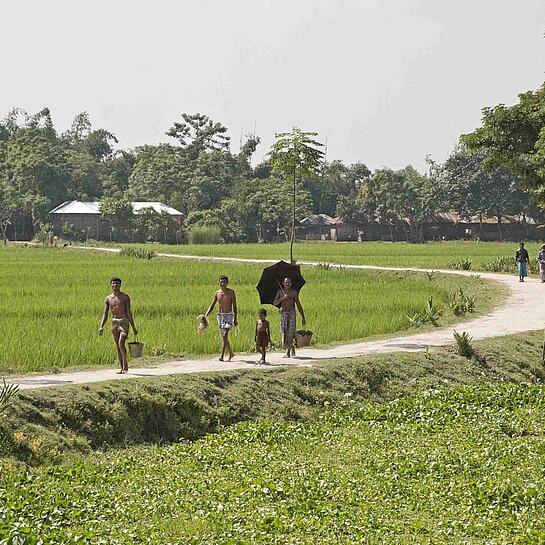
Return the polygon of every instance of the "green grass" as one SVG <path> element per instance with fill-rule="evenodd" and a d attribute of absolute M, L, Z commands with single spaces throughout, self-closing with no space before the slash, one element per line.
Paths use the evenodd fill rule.
<path fill-rule="evenodd" d="M 472 259 L 472 270 L 483 270 L 480 263 L 489 262 L 498 257 L 505 256 L 512 257 L 513 261 L 518 244 L 511 242 L 473 242 L 454 241 L 450 242 L 419 244 L 374 242 L 356 243 L 314 242 L 297 242 L 294 247 L 294 256 L 296 260 L 363 265 L 374 265 L 398 267 L 413 267 L 431 269 L 447 269 L 449 262 L 460 261 L 468 257 Z M 289 243 L 281 244 L 233 244 L 211 245 L 152 245 L 154 251 L 187 255 L 273 259 L 289 260 Z M 527 242 L 526 247 L 529 252 L 531 260 L 535 261 L 541 243 Z M 150 245 L 140 245 L 149 248 Z"/>
<path fill-rule="evenodd" d="M 180 356 L 217 353 L 220 345 L 215 324 L 202 337 L 196 333 L 197 315 L 205 311 L 210 302 L 220 274 L 227 274 L 238 296 L 240 333 L 232 339 L 235 352 L 249 351 L 253 346 L 254 326 L 259 302 L 255 288 L 262 266 L 237 263 L 193 262 L 154 258 L 149 260 L 53 248 L 8 246 L 0 248 L 0 272 L 1 284 L 0 313 L 3 319 L 0 347 L 0 373 L 39 371 L 75 367 L 115 365 L 115 351 L 109 335 L 99 338 L 97 331 L 111 277 L 118 274 L 123 280 L 123 288 L 131 297 L 135 320 L 147 354 Z M 431 282 L 425 274 L 405 272 L 379 272 L 302 267 L 308 283 L 300 293 L 307 317 L 307 327 L 315 332 L 317 340 L 323 344 L 366 338 L 408 330 L 410 326 L 406 316 L 422 312 L 430 294 L 438 305 L 460 286 L 478 297 L 477 312 L 488 312 L 501 293 L 497 286 L 487 283 L 476 277 L 434 276 Z M 277 312 L 270 306 L 273 340 L 279 341 Z M 440 320 L 442 324 L 454 322 L 454 317 L 446 316 Z"/>
<path fill-rule="evenodd" d="M 544 370 L 541 364 L 542 332 L 477 341 L 475 358 L 459 358 L 448 347 L 422 353 L 385 355 L 329 362 L 310 368 L 251 370 L 156 378 L 21 392 L 6 415 L 0 418 L 0 539 L 28 534 L 27 544 L 97 543 L 324 544 L 334 543 L 395 544 L 545 544 L 542 523 L 545 503 L 543 470 L 545 410 Z M 159 443 L 76 456 L 78 452 L 145 442 Z M 39 462 L 60 461 L 68 454 L 73 458 L 53 467 Z M 16 457 L 34 463 L 34 467 L 16 461 Z M 204 436 L 192 442 L 177 440 Z"/>
<path fill-rule="evenodd" d="M 545 484 L 542 462 L 545 451 L 544 426 L 545 388 L 541 385 L 501 385 L 430 391 L 375 407 L 352 403 L 348 395 L 345 402 L 313 424 L 260 422 L 240 424 L 221 434 L 190 443 L 116 451 L 59 467 L 29 469 L 6 465 L 0 473 L 0 536 L 11 536 L 16 531 L 42 538 L 44 543 L 86 543 L 327 544 L 445 544 L 544 544 Z"/>
<path fill-rule="evenodd" d="M 545 372 L 541 360 L 543 332 L 535 332 L 522 335 L 493 338 L 474 342 L 474 355 L 469 358 L 458 356 L 454 346 L 410 354 L 388 354 L 325 362 L 308 367 L 278 367 L 189 374 L 21 391 L 0 417 L 0 457 L 10 457 L 34 464 L 56 462 L 91 450 L 147 443 L 176 442 L 182 438 L 193 440 L 211 433 L 217 433 L 238 422 L 264 419 L 278 421 L 312 422 L 324 411 L 344 403 L 348 391 L 353 401 L 380 403 L 430 389 L 489 383 L 542 383 L 545 379 Z"/>

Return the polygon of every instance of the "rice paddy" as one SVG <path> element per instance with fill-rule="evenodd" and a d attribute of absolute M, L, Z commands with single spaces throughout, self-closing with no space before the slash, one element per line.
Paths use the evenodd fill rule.
<path fill-rule="evenodd" d="M 122 289 L 131 296 L 134 316 L 147 355 L 180 356 L 214 354 L 218 352 L 220 343 L 215 324 L 203 335 L 197 335 L 197 315 L 203 313 L 210 303 L 220 274 L 227 274 L 238 298 L 240 331 L 231 337 L 234 352 L 247 352 L 253 349 L 254 326 L 260 304 L 255 288 L 263 266 L 239 263 L 197 262 L 156 258 L 150 261 L 113 255 L 54 248 L 8 246 L 0 248 L 0 315 L 3 320 L 0 342 L 0 373 L 42 371 L 72 367 L 115 366 L 115 350 L 109 334 L 99 337 L 97 331 L 111 277 L 118 274 L 123 280 Z M 476 277 L 434 276 L 432 280 L 424 273 L 344 270 L 302 266 L 302 271 L 308 283 L 300 293 L 307 319 L 307 327 L 313 331 L 318 344 L 332 343 L 400 332 L 411 328 L 407 317 L 423 310 L 430 294 L 439 307 L 460 285 L 470 294 L 477 296 L 477 312 L 487 312 L 499 296 L 499 288 Z M 268 306 L 274 342 L 279 342 L 278 312 Z M 445 324 L 455 319 L 446 315 L 440 322 Z"/>
<path fill-rule="evenodd" d="M 357 243 L 313 242 L 297 242 L 294 247 L 294 258 L 300 261 L 309 261 L 350 264 L 401 267 L 412 267 L 434 269 L 447 269 L 449 263 L 471 258 L 473 271 L 486 270 L 482 267 L 482 263 L 488 263 L 499 257 L 511 257 L 514 263 L 515 253 L 519 245 L 514 242 L 472 242 L 458 241 L 434 242 L 423 244 L 372 242 Z M 271 259 L 282 258 L 289 261 L 289 243 L 279 244 L 234 244 L 212 245 L 141 245 L 147 248 L 153 247 L 155 251 L 191 255 Z M 526 247 L 533 262 L 538 254 L 540 243 L 528 242 Z"/>

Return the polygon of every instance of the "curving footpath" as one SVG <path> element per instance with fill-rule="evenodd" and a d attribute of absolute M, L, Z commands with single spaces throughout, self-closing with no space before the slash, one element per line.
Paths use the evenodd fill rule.
<path fill-rule="evenodd" d="M 239 354 L 230 362 L 222 362 L 209 358 L 173 361 L 146 368 L 135 368 L 123 375 L 116 374 L 116 369 L 80 371 L 42 375 L 11 376 L 5 381 L 18 385 L 20 389 L 28 389 L 97 382 L 109 380 L 123 380 L 175 374 L 250 368 L 264 369 L 279 366 L 309 366 L 322 360 L 354 357 L 382 353 L 421 351 L 429 348 L 451 344 L 453 326 L 418 334 L 372 341 L 365 341 L 320 348 L 306 348 L 298 350 L 297 357 L 287 360 L 282 358 L 283 353 L 275 352 L 268 354 L 269 362 L 265 365 L 256 364 L 257 354 Z M 545 324 L 545 306 L 543 302 L 545 287 L 538 279 L 528 278 L 522 284 L 515 275 L 488 273 L 477 273 L 483 278 L 499 282 L 507 288 L 507 296 L 501 305 L 488 314 L 468 321 L 462 321 L 454 326 L 459 332 L 466 331 L 475 339 L 519 333 L 543 328 Z M 162 253 L 158 256 L 178 259 L 232 261 L 269 264 L 278 260 L 269 260 L 191 256 Z M 341 265 L 349 269 L 426 271 L 425 269 L 352 265 Z M 472 272 L 445 270 L 435 270 L 440 273 L 466 275 L 477 274 Z M 92 248 L 93 251 L 117 252 L 121 250 L 108 248 Z M 317 266 L 317 262 L 300 261 L 302 265 Z"/>

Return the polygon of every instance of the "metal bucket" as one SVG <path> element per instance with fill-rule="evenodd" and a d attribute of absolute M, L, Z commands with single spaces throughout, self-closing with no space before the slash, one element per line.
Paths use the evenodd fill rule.
<path fill-rule="evenodd" d="M 313 333 L 312 331 L 302 330 L 297 330 L 295 336 L 297 347 L 304 347 L 309 345 L 312 339 Z"/>
<path fill-rule="evenodd" d="M 134 342 L 129 342 L 128 344 L 130 355 L 133 358 L 138 358 L 142 356 L 143 352 L 144 343 L 136 341 Z"/>

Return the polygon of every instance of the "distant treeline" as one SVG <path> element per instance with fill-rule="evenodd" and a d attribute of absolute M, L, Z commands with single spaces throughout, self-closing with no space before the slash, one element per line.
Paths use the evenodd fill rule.
<path fill-rule="evenodd" d="M 50 210 L 67 200 L 102 201 L 103 215 L 122 228 L 137 220 L 126 210 L 128 201 L 160 201 L 183 212 L 184 220 L 170 241 L 185 242 L 192 231 L 209 228 L 225 242 L 247 242 L 265 240 L 285 240 L 289 237 L 292 214 L 292 189 L 285 176 L 275 168 L 271 152 L 255 167 L 250 161 L 261 139 L 248 134 L 237 153 L 232 153 L 226 127 L 202 114 L 184 114 L 165 133 L 174 140 L 172 144 L 144 145 L 131 150 L 116 149 L 117 137 L 106 129 L 94 129 L 86 111 L 76 116 L 69 130 L 61 134 L 55 129 L 49 109 L 31 115 L 19 109 L 12 110 L 0 123 L 0 233 L 4 238 L 16 231 L 26 237 L 48 230 Z M 324 161 L 318 170 L 303 172 L 297 177 L 296 214 L 298 219 L 318 213 L 342 217 L 344 221 L 362 225 L 369 221 L 393 226 L 402 216 L 410 227 L 410 238 L 419 240 L 423 220 L 439 211 L 455 211 L 463 218 L 495 216 L 499 221 L 508 214 L 544 221 L 543 214 L 535 203 L 541 189 L 541 164 L 529 160 L 545 156 L 532 151 L 532 136 L 535 144 L 545 124 L 545 117 L 527 125 L 512 123 L 511 130 L 532 132 L 525 148 L 516 153 L 505 135 L 509 127 L 504 127 L 503 142 L 493 136 L 500 114 L 511 122 L 506 106 L 484 111 L 483 127 L 462 138 L 462 143 L 442 165 L 428 160 L 428 172 L 422 173 L 410 166 L 400 170 L 382 168 L 371 172 L 363 162 L 346 165 L 340 160 Z M 159 238 L 157 225 L 166 218 L 147 216 L 135 227 L 146 240 Z M 544 93 L 542 89 L 532 94 L 533 101 L 542 103 Z M 500 150 L 502 145 L 510 150 L 510 156 Z M 528 115 L 535 115 L 535 108 L 528 107 Z"/>

